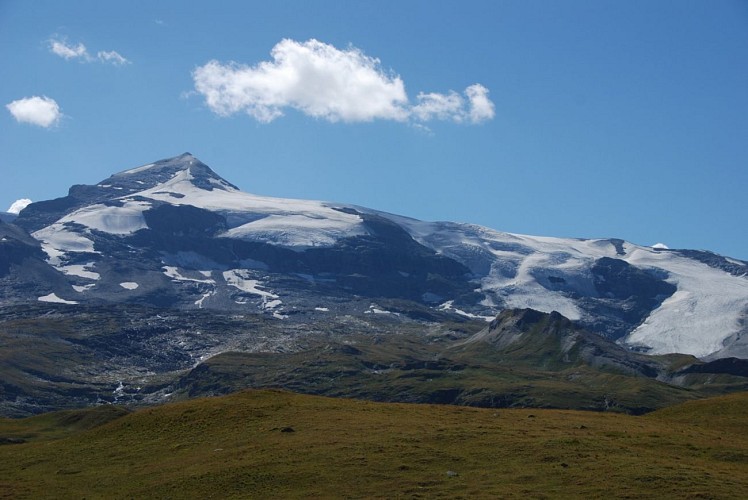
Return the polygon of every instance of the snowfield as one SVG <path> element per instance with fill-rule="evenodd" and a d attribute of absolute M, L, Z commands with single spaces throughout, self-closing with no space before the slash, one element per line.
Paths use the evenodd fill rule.
<path fill-rule="evenodd" d="M 742 332 L 741 319 L 748 310 L 748 280 L 745 276 L 736 277 L 692 260 L 659 252 L 648 252 L 638 248 L 629 251 L 628 262 L 640 266 L 656 266 L 667 270 L 670 274 L 669 281 L 677 286 L 678 290 L 657 309 L 636 329 L 624 341 L 631 346 L 642 346 L 650 348 L 650 353 L 661 354 L 675 352 L 685 352 L 700 357 L 704 357 L 722 348 L 726 338 Z"/>
<path fill-rule="evenodd" d="M 318 246 L 331 246 L 344 237 L 367 234 L 360 217 L 356 215 L 344 213 L 322 202 L 314 201 L 282 199 L 257 196 L 242 192 L 227 184 L 213 183 L 216 188 L 210 191 L 196 186 L 191 182 L 195 179 L 188 170 L 183 170 L 167 182 L 150 189 L 135 193 L 138 196 L 166 202 L 176 205 L 189 205 L 219 213 L 225 216 L 230 226 L 224 236 L 241 239 L 259 240 L 282 246 L 300 249 Z"/>
<path fill-rule="evenodd" d="M 112 234 L 123 235 L 131 234 L 138 230 L 148 227 L 142 213 L 152 207 L 149 203 L 127 200 L 121 207 L 107 206 L 98 204 L 89 206 L 76 211 L 60 219 L 60 223 L 72 222 L 80 224 L 89 228 Z"/>
<path fill-rule="evenodd" d="M 577 288 L 586 286 L 583 279 L 594 261 L 602 257 L 621 259 L 641 269 L 661 269 L 668 273 L 667 281 L 675 286 L 678 290 L 622 341 L 625 345 L 646 349 L 650 354 L 683 353 L 704 357 L 723 348 L 725 340 L 746 331 L 743 321 L 748 313 L 748 277 L 735 276 L 672 252 L 621 242 L 621 251 L 608 240 L 587 240 L 541 237 L 504 233 L 469 224 L 424 222 L 388 214 L 382 214 L 406 228 L 415 240 L 437 252 L 462 262 L 480 275 L 480 289 L 488 295 L 488 305 L 492 306 L 490 296 L 498 297 L 510 308 L 531 308 L 544 312 L 556 311 L 573 320 L 582 319 L 582 313 L 571 298 L 561 293 L 548 290 L 537 281 L 539 277 L 551 275 L 574 281 Z"/>

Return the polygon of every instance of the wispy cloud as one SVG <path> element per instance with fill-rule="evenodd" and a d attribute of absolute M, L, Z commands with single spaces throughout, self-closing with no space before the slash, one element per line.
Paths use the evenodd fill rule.
<path fill-rule="evenodd" d="M 130 61 L 116 51 L 98 51 L 95 57 L 91 55 L 86 47 L 83 43 L 73 44 L 68 43 L 64 38 L 54 37 L 49 40 L 49 48 L 52 53 L 67 60 L 78 60 L 81 62 L 96 62 L 109 63 L 115 65 L 121 65 L 130 64 Z"/>
<path fill-rule="evenodd" d="M 452 91 L 445 94 L 433 93 L 419 93 L 416 99 L 418 104 L 413 105 L 406 94 L 404 82 L 399 75 L 383 70 L 379 59 L 368 56 L 354 46 L 343 50 L 313 39 L 302 43 L 285 38 L 271 50 L 272 61 L 264 61 L 252 66 L 232 62 L 224 63 L 214 60 L 196 68 L 192 74 L 196 91 L 203 96 L 209 109 L 220 116 L 227 116 L 240 112 L 245 112 L 260 122 L 267 123 L 281 117 L 286 109 L 293 109 L 313 117 L 335 122 L 365 122 L 379 119 L 413 123 L 437 120 L 448 120 L 461 123 L 478 123 L 494 118 L 494 106 L 488 97 L 488 90 L 480 84 L 471 85 L 464 92 L 464 96 Z"/>
<path fill-rule="evenodd" d="M 5 106 L 14 118 L 20 123 L 26 123 L 46 128 L 48 128 L 58 123 L 63 115 L 57 103 L 54 99 L 44 96 L 33 96 L 13 101 Z"/>
<path fill-rule="evenodd" d="M 89 60 L 90 56 L 84 44 L 80 43 L 76 45 L 67 44 L 64 40 L 56 39 L 51 39 L 49 42 L 51 52 L 67 60 L 74 59 Z"/>
<path fill-rule="evenodd" d="M 107 62 L 116 65 L 121 65 L 130 64 L 130 61 L 115 51 L 99 51 L 97 54 L 98 59 L 103 62 Z"/>

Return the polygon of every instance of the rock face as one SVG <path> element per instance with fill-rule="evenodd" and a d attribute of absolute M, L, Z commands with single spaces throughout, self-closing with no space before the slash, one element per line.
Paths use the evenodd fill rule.
<path fill-rule="evenodd" d="M 262 313 L 281 319 L 326 314 L 455 314 L 473 318 L 491 318 L 506 308 L 531 308 L 548 313 L 554 310 L 594 333 L 649 353 L 680 352 L 715 358 L 743 353 L 748 311 L 748 263 L 700 251 L 658 250 L 615 239 L 584 240 L 536 237 L 504 233 L 469 224 L 421 221 L 355 206 L 323 202 L 269 198 L 243 192 L 188 153 L 118 173 L 93 186 L 75 185 L 64 198 L 30 204 L 11 224 L 0 222 L 0 296 L 5 304 L 44 301 L 86 304 L 119 304 Z"/>
<path fill-rule="evenodd" d="M 668 364 L 659 359 L 630 351 L 601 336 L 575 327 L 572 322 L 555 311 L 548 314 L 530 309 L 504 311 L 491 322 L 487 328 L 467 339 L 462 345 L 464 349 L 477 349 L 482 350 L 488 347 L 498 354 L 504 353 L 514 359 L 530 365 L 560 368 L 566 366 L 586 365 L 598 369 L 609 370 L 630 375 L 654 378 L 670 369 Z"/>

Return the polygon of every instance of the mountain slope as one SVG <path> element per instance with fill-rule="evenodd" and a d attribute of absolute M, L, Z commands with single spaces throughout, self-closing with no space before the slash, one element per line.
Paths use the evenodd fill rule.
<path fill-rule="evenodd" d="M 555 311 L 596 333 L 649 353 L 683 352 L 701 357 L 748 356 L 748 263 L 704 252 L 650 249 L 616 239 L 587 240 L 535 237 L 503 233 L 474 225 L 445 222 L 425 222 L 355 206 L 323 202 L 270 198 L 244 193 L 187 152 L 183 155 L 121 172 L 93 186 L 73 186 L 65 198 L 29 204 L 14 222 L 41 243 L 48 264 L 64 276 L 69 288 L 53 291 L 61 301 L 87 303 L 130 303 L 187 309 L 198 308 L 264 313 L 280 318 L 304 317 L 327 310 L 330 314 L 390 313 L 376 304 L 387 298 L 410 301 L 416 309 L 424 306 L 473 318 L 492 318 L 504 308 L 531 308 L 549 313 Z M 41 299 L 39 281 L 26 292 L 5 293 L 10 303 Z M 366 297 L 372 301 L 362 305 L 356 297 Z"/>
<path fill-rule="evenodd" d="M 301 393 L 392 402 L 435 403 L 490 407 L 541 407 L 643 413 L 691 399 L 748 389 L 746 362 L 732 358 L 729 363 L 704 363 L 688 355 L 652 356 L 631 352 L 600 336 L 580 329 L 558 313 L 547 314 L 528 309 L 503 311 L 488 327 L 475 332 L 476 322 L 430 332 L 415 325 L 406 330 L 403 324 L 394 335 L 349 334 L 307 340 L 303 349 L 281 352 L 224 352 L 203 362 L 179 378 L 168 391 L 176 398 L 223 394 L 247 388 L 282 388 Z"/>

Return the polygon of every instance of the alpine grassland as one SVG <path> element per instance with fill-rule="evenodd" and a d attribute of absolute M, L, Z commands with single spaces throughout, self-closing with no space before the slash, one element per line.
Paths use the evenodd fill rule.
<path fill-rule="evenodd" d="M 748 483 L 748 392 L 692 401 L 640 416 L 609 412 L 538 409 L 500 409 L 418 404 L 385 403 L 307 395 L 275 390 L 250 390 L 219 397 L 201 398 L 129 412 L 110 406 L 46 414 L 24 419 L 0 419 L 0 497 L 13 498 L 744 498 Z"/>

